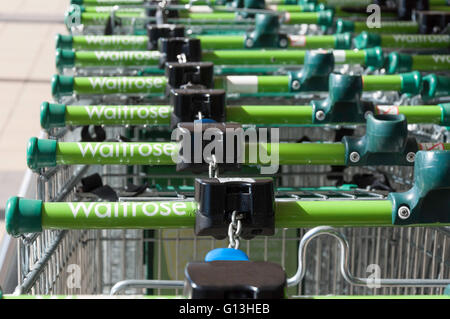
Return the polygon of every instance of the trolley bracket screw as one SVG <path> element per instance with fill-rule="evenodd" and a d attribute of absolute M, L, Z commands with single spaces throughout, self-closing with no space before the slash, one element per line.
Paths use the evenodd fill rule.
<path fill-rule="evenodd" d="M 409 218 L 411 213 L 409 208 L 406 206 L 400 206 L 398 210 L 398 214 L 399 218 L 403 219 L 404 220 Z"/>
<path fill-rule="evenodd" d="M 288 44 L 288 43 L 287 39 L 283 39 L 285 38 L 281 39 L 280 38 L 279 45 L 281 48 L 286 48 Z"/>
<path fill-rule="evenodd" d="M 352 152 L 349 157 L 351 162 L 352 162 L 354 163 L 359 162 L 360 158 L 360 156 L 358 152 Z"/>
<path fill-rule="evenodd" d="M 407 152 L 406 159 L 407 161 L 411 163 L 415 161 L 415 155 L 417 155 L 413 152 L 409 152 L 408 154 Z"/>
<path fill-rule="evenodd" d="M 294 80 L 291 85 L 291 86 L 293 90 L 297 90 L 300 89 L 300 82 L 298 80 Z"/>
<path fill-rule="evenodd" d="M 320 110 L 316 112 L 315 116 L 317 120 L 322 121 L 324 120 L 326 116 L 324 112 L 321 110 Z"/>

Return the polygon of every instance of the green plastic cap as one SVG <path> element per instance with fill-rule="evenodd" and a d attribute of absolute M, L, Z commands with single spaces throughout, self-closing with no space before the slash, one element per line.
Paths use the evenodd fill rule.
<path fill-rule="evenodd" d="M 56 166 L 56 156 L 57 142 L 56 140 L 40 139 L 33 137 L 29 141 L 27 147 L 27 164 L 30 169 L 35 170 L 42 168 Z"/>
<path fill-rule="evenodd" d="M 65 121 L 66 105 L 62 104 L 54 104 L 46 102 L 42 102 L 40 110 L 40 119 L 41 127 L 48 130 L 49 129 L 57 127 L 65 127 Z"/>
<path fill-rule="evenodd" d="M 354 38 L 354 46 L 358 49 L 363 49 L 372 48 L 376 46 L 381 46 L 381 36 L 378 34 L 365 32 L 361 32 L 358 36 Z"/>
<path fill-rule="evenodd" d="M 402 54 L 395 52 L 393 52 L 389 54 L 388 59 L 388 63 L 387 70 L 389 74 L 397 73 L 402 72 L 406 72 L 411 71 L 412 65 L 412 58 L 410 55 L 406 54 Z"/>
<path fill-rule="evenodd" d="M 438 105 L 441 107 L 441 120 L 440 125 L 445 126 L 450 126 L 450 103 L 442 103 Z"/>
<path fill-rule="evenodd" d="M 319 11 L 318 14 L 318 25 L 328 28 L 333 26 L 334 16 L 334 12 L 331 10 L 325 10 L 323 11 Z"/>
<path fill-rule="evenodd" d="M 351 49 L 352 45 L 352 37 L 351 33 L 347 32 L 349 33 L 337 34 L 335 34 L 335 49 L 347 50 Z"/>
<path fill-rule="evenodd" d="M 12 236 L 17 237 L 26 233 L 42 232 L 42 201 L 38 200 L 26 199 L 15 196 L 9 198 L 6 205 L 5 213 L 6 231 Z"/>
<path fill-rule="evenodd" d="M 56 37 L 56 49 L 59 49 L 72 50 L 73 46 L 73 36 L 69 35 L 65 35 L 57 34 Z"/>
<path fill-rule="evenodd" d="M 55 75 L 54 75 L 51 82 L 52 95 L 55 99 L 59 99 L 62 96 L 72 95 L 73 94 L 74 86 L 74 77 L 69 76 Z"/>
<path fill-rule="evenodd" d="M 56 52 L 56 67 L 59 72 L 62 72 L 64 68 L 70 68 L 74 67 L 75 63 L 75 52 L 72 50 L 67 50 L 57 49 Z"/>
<path fill-rule="evenodd" d="M 450 76 L 440 76 L 433 74 L 429 74 L 423 78 L 423 86 L 421 94 L 423 99 L 426 100 L 432 99 L 437 97 L 450 95 Z"/>
<path fill-rule="evenodd" d="M 336 22 L 336 33 L 354 32 L 354 22 L 352 21 L 340 19 L 339 18 Z"/>
<path fill-rule="evenodd" d="M 403 93 L 418 94 L 421 92 L 422 86 L 422 78 L 420 72 L 416 71 L 412 72 L 400 74 L 402 78 L 401 91 L 399 92 Z"/>
<path fill-rule="evenodd" d="M 376 47 L 363 50 L 365 51 L 365 66 L 368 67 L 372 67 L 376 69 L 381 69 L 384 65 L 384 57 L 383 52 L 381 47 L 378 46 Z"/>
<path fill-rule="evenodd" d="M 70 3 L 74 5 L 82 5 L 83 4 L 83 0 L 71 0 L 71 2 Z"/>

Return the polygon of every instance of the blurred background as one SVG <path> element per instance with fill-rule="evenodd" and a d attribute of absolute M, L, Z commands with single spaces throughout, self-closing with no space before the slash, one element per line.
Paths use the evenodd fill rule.
<path fill-rule="evenodd" d="M 55 49 L 54 36 L 58 33 L 66 33 L 63 21 L 64 12 L 68 6 L 68 1 L 52 0 L 15 0 L 13 1 L 1 1 L 0 14 L 0 157 L 0 262 L 14 259 L 15 245 L 9 245 L 10 238 L 5 234 L 4 215 L 5 203 L 10 196 L 18 194 L 23 183 L 22 189 L 26 188 L 27 181 L 26 174 L 26 145 L 29 138 L 33 136 L 39 136 L 40 131 L 39 118 L 40 104 L 44 101 L 51 101 L 50 83 L 51 77 L 55 71 Z M 0 286 L 7 292 L 14 287 L 17 279 L 16 268 L 11 262 L 10 269 L 0 272 Z"/>

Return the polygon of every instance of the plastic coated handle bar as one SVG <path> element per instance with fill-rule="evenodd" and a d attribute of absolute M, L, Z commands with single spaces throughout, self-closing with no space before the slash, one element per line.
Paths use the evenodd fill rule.
<path fill-rule="evenodd" d="M 117 202 L 64 202 L 58 203 L 12 197 L 8 202 L 6 210 L 7 232 L 15 236 L 25 233 L 42 231 L 42 229 L 59 229 L 126 228 L 145 228 L 149 229 L 166 228 L 193 228 L 195 223 L 195 216 L 198 204 L 194 201 Z M 311 227 L 325 224 L 335 226 L 371 226 L 392 225 L 392 202 L 388 200 L 341 200 L 337 201 L 276 201 L 275 209 L 276 227 L 285 228 Z"/>
<path fill-rule="evenodd" d="M 29 140 L 27 148 L 27 162 L 29 167 L 34 170 L 42 168 L 63 165 L 95 164 L 110 165 L 175 165 L 180 145 L 174 142 L 135 142 L 131 143 L 111 142 L 58 142 L 54 140 L 40 139 L 34 137 Z M 266 144 L 245 144 L 245 156 L 242 161 L 246 164 L 264 164 L 262 155 L 270 156 L 275 150 L 278 155 L 278 164 L 283 165 L 347 165 L 347 151 L 344 143 L 268 143 Z M 433 151 L 450 149 L 450 143 L 438 143 L 433 145 L 423 144 L 416 145 L 420 149 Z M 253 157 L 249 157 L 250 150 L 255 153 Z"/>
<path fill-rule="evenodd" d="M 127 50 L 125 51 L 136 50 L 143 51 L 147 50 L 148 37 L 139 35 L 116 35 L 108 36 L 88 35 L 84 36 L 56 35 L 56 48 L 70 50 L 86 50 L 90 51 L 95 50 Z M 329 35 L 313 35 L 309 36 L 299 35 L 292 35 L 288 36 L 289 41 L 288 48 L 297 49 L 351 49 L 352 43 L 352 38 L 348 32 L 343 34 Z M 245 49 L 245 37 L 242 35 L 217 36 L 213 35 L 195 36 L 200 39 L 203 50 L 240 49 Z"/>
<path fill-rule="evenodd" d="M 165 76 L 121 77 L 75 77 L 55 75 L 52 80 L 52 94 L 57 99 L 62 96 L 70 96 L 74 94 L 83 95 L 131 94 L 143 94 L 162 95 L 166 91 L 167 81 Z M 218 89 L 223 88 L 227 94 L 254 94 L 267 93 L 271 94 L 284 93 L 295 93 L 296 91 L 290 87 L 290 75 L 283 76 L 219 76 L 214 79 L 214 87 Z M 404 74 L 390 75 L 362 75 L 362 91 L 397 91 L 404 93 L 419 94 L 421 89 L 422 80 L 419 72 L 413 72 Z M 313 90 L 319 91 L 322 89 L 318 88 Z"/>
<path fill-rule="evenodd" d="M 75 105 L 54 104 L 45 102 L 41 106 L 41 126 L 46 129 L 69 126 L 96 125 L 169 125 L 173 107 L 169 105 Z M 305 105 L 300 106 L 272 105 L 243 105 L 241 106 L 226 106 L 226 117 L 228 122 L 236 122 L 244 124 L 269 125 L 313 125 L 313 110 L 311 106 Z M 440 105 L 403 106 L 387 105 L 378 105 L 374 107 L 375 114 L 404 114 L 409 124 L 426 123 L 450 126 L 450 105 L 445 103 Z"/>
<path fill-rule="evenodd" d="M 79 51 L 56 49 L 56 66 L 58 70 L 62 70 L 66 68 L 111 67 L 146 67 L 150 66 L 157 67 L 160 62 L 162 55 L 159 51 Z M 303 65 L 307 50 L 266 50 L 262 51 L 254 50 L 216 50 L 202 52 L 202 60 L 213 63 L 216 65 L 281 65 Z M 382 66 L 380 62 L 384 60 L 382 50 L 378 48 L 377 49 L 359 50 L 333 50 L 334 60 L 334 64 L 356 64 L 378 68 Z"/>

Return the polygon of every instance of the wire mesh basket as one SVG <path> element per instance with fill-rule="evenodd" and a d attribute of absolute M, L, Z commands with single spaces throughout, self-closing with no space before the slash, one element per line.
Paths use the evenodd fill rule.
<path fill-rule="evenodd" d="M 159 280 L 179 281 L 184 279 L 184 267 L 190 261 L 201 260 L 210 249 L 226 246 L 227 242 L 206 237 L 196 237 L 192 229 L 123 230 L 112 229 L 108 230 L 46 230 L 37 235 L 23 236 L 19 246 L 19 284 L 15 293 L 50 294 L 109 294 L 114 285 L 125 280 Z M 375 264 L 381 278 L 410 279 L 447 279 L 450 274 L 450 249 L 448 228 L 382 227 L 354 227 L 337 229 L 347 238 L 350 249 L 348 270 L 356 276 L 366 277 L 374 271 Z M 192 176 L 166 173 L 155 174 L 143 167 L 131 167 L 114 165 L 94 166 L 62 166 L 44 171 L 37 177 L 37 197 L 46 201 L 80 201 L 92 199 L 91 195 L 80 193 L 77 187 L 82 177 L 95 172 L 100 174 L 104 183 L 119 192 L 119 201 L 145 200 L 149 195 L 152 199 L 193 197 Z M 444 287 L 389 287 L 374 288 L 351 285 L 340 273 L 340 254 L 339 243 L 331 237 L 321 237 L 311 242 L 306 253 L 305 276 L 299 284 L 289 288 L 289 296 L 329 295 L 375 295 L 442 294 Z M 258 237 L 250 241 L 242 241 L 241 248 L 253 260 L 261 260 L 279 263 L 289 276 L 296 272 L 299 258 L 299 244 L 308 229 L 277 229 L 275 235 L 270 237 Z M 307 191 L 325 199 L 333 197 L 333 191 L 320 191 L 319 187 L 335 187 L 336 180 L 330 178 L 331 166 L 294 166 L 282 166 L 276 178 L 276 187 L 317 187 L 319 191 Z M 336 128 L 307 127 L 303 128 L 281 128 L 280 139 L 286 141 L 298 140 L 305 136 L 312 140 L 335 140 Z M 379 167 L 375 173 L 387 175 L 396 190 L 405 190 L 411 187 L 412 167 Z M 146 294 L 156 296 L 181 295 L 184 289 L 144 288 L 130 287 L 119 292 L 134 295 Z M 137 184 L 147 180 L 149 184 L 144 197 L 127 197 L 125 189 L 129 180 Z M 349 177 L 362 172 L 374 173 L 373 169 L 352 167 L 337 173 Z M 79 130 L 60 132 L 59 140 L 78 140 Z M 385 193 L 373 191 L 368 188 L 358 190 L 366 196 L 384 197 Z M 108 136 L 114 136 L 124 133 L 125 128 L 107 128 Z M 277 196 L 299 196 L 299 192 L 288 193 L 278 192 Z"/>

